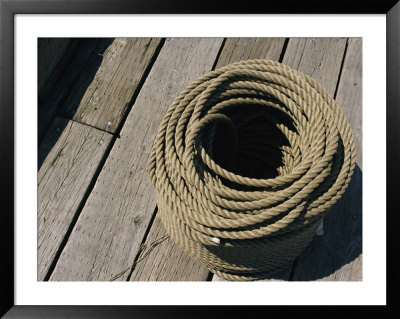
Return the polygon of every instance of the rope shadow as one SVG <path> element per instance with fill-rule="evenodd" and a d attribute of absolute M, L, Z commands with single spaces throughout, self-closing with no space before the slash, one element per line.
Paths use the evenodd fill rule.
<path fill-rule="evenodd" d="M 299 256 L 293 278 L 294 281 L 305 281 L 322 279 L 334 275 L 335 272 L 357 259 L 362 253 L 362 172 L 359 166 L 356 165 L 352 179 L 347 190 L 323 220 L 323 236 L 316 236 L 303 253 Z M 359 277 L 353 280 L 361 280 L 361 269 Z"/>

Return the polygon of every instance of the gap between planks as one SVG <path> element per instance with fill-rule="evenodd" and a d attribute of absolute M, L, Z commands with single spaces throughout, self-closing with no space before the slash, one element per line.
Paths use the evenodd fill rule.
<path fill-rule="evenodd" d="M 357 154 L 356 167 L 348 188 L 337 203 L 333 207 L 324 220 L 324 235 L 316 237 L 299 258 L 299 262 L 294 275 L 294 280 L 300 281 L 307 280 L 330 281 L 362 281 L 362 129 L 362 38 L 350 38 L 342 66 L 342 71 L 336 97 L 336 101 L 341 108 L 349 123 L 353 133 Z M 320 260 L 317 268 L 314 260 Z"/>
<path fill-rule="evenodd" d="M 220 44 L 221 39 L 167 39 L 143 87 L 140 91 L 134 106 L 129 114 L 120 134 L 121 138 L 117 140 L 82 211 L 50 279 L 55 280 L 107 280 L 129 264 L 142 239 L 155 206 L 154 192 L 150 186 L 145 168 L 151 145 L 149 141 L 153 139 L 163 113 L 159 111 L 160 107 L 165 108 L 185 85 L 204 73 L 206 69 L 211 67 Z M 80 263 L 73 263 L 74 258 Z M 126 275 L 119 280 L 126 280 Z"/>
<path fill-rule="evenodd" d="M 131 105 L 132 96 L 137 94 L 136 89 L 140 86 L 140 82 L 148 71 L 149 62 L 157 56 L 163 41 L 158 38 L 116 38 L 114 39 L 101 39 L 90 57 L 88 62 L 64 103 L 58 109 L 59 114 L 75 120 L 79 122 L 88 124 L 111 133 L 115 132 L 120 127 L 121 121 Z"/>
<path fill-rule="evenodd" d="M 94 186 L 96 181 L 113 146 L 126 119 L 124 115 L 116 130 L 114 136 L 108 138 L 104 146 L 103 152 L 101 157 L 96 154 L 88 153 L 88 162 L 95 158 L 97 163 L 92 162 L 91 165 L 97 167 L 95 171 L 91 173 L 91 178 L 86 179 L 79 184 L 79 188 L 72 189 L 68 189 L 68 185 L 66 186 L 60 185 L 59 188 L 70 193 L 76 193 L 77 200 L 71 205 L 67 203 L 65 206 L 60 207 L 60 202 L 51 203 L 57 210 L 61 210 L 58 214 L 59 222 L 55 226 L 60 229 L 53 236 L 53 240 L 42 240 L 38 232 L 39 241 L 38 248 L 38 280 L 49 280 L 57 262 L 68 240 L 74 226 Z M 142 79 L 135 84 L 134 90 L 127 112 L 131 109 L 139 91 L 149 73 L 152 66 L 163 45 L 164 41 L 160 41 L 159 44 L 142 75 Z M 82 126 L 90 127 L 95 132 L 102 132 L 106 136 L 111 134 L 90 125 L 71 120 L 70 123 L 78 123 Z M 54 144 L 58 143 L 57 138 L 49 137 L 50 143 L 45 140 L 42 144 Z M 61 123 L 56 124 L 56 134 L 61 135 L 61 127 L 66 126 Z M 47 155 L 39 156 L 39 165 Z M 51 214 L 39 210 L 38 214 L 51 215 Z M 43 148 L 51 149 L 53 145 L 43 145 Z M 43 220 L 39 219 L 38 224 L 40 229 Z M 87 163 L 81 163 L 86 167 Z M 53 179 L 58 177 L 53 175 Z M 41 192 L 38 190 L 39 196 Z M 52 136 L 54 133 L 48 135 Z"/>
<path fill-rule="evenodd" d="M 39 99 L 38 122 L 38 143 L 41 144 L 43 138 L 51 124 L 57 114 L 57 110 L 59 105 L 63 104 L 65 100 L 69 95 L 71 90 L 87 63 L 92 51 L 96 46 L 99 41 L 98 39 L 89 39 L 86 41 L 82 41 L 70 62 L 58 79 L 55 85 L 49 95 L 45 100 Z"/>
<path fill-rule="evenodd" d="M 57 117 L 50 128 L 39 150 L 40 155 L 47 146 L 47 141 L 52 140 L 54 135 L 60 136 L 43 163 L 38 174 L 38 280 L 46 280 L 60 252 L 60 249 L 68 238 L 71 226 L 81 205 L 90 190 L 90 186 L 98 170 L 98 163 L 102 161 L 112 138 L 109 133 L 101 132 L 93 128 L 65 119 Z M 75 195 L 71 196 L 72 190 Z"/>
<path fill-rule="evenodd" d="M 177 280 L 182 281 L 200 281 L 211 280 L 211 274 L 206 268 L 196 261 L 191 258 L 171 240 L 161 244 L 160 247 L 154 249 L 152 253 L 134 267 L 130 281 L 173 281 Z M 246 59 L 263 58 L 278 60 L 281 55 L 282 48 L 284 47 L 285 39 L 251 38 L 228 38 L 220 48 L 219 55 L 213 65 L 214 69 L 233 62 Z M 151 228 L 147 242 L 149 243 L 166 234 L 163 225 L 157 216 Z"/>
<path fill-rule="evenodd" d="M 327 90 L 329 94 L 333 95 L 338 84 L 342 63 L 344 56 L 347 40 L 338 38 L 290 38 L 286 43 L 285 53 L 281 57 L 283 63 L 310 76 L 320 83 Z M 278 279 L 287 281 L 296 279 L 295 275 L 298 264 L 297 258 L 293 265 L 283 272 L 275 275 Z M 218 277 L 215 281 L 225 281 Z M 314 259 L 314 263 L 319 261 Z"/>

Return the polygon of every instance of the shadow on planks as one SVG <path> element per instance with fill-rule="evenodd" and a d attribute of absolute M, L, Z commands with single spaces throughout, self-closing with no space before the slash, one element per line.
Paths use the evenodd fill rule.
<path fill-rule="evenodd" d="M 336 271 L 357 260 L 362 255 L 362 171 L 357 165 L 348 189 L 324 220 L 324 235 L 315 237 L 313 241 L 300 257 L 291 270 L 290 279 L 295 281 L 312 280 L 319 280 L 334 276 Z M 50 95 L 46 100 L 39 103 L 39 132 L 38 137 L 39 145 L 45 133 L 50 134 L 51 138 L 46 139 L 46 145 L 42 145 L 39 153 L 38 170 L 49 152 L 57 141 L 64 129 L 68 119 L 72 119 L 76 111 L 73 106 L 78 106 L 103 60 L 103 53 L 114 39 L 85 39 L 79 46 L 73 58 L 58 79 Z M 50 127 L 57 115 L 63 117 L 67 121 L 61 121 Z M 270 278 L 279 279 L 284 279 L 285 275 L 275 274 Z M 73 103 L 66 103 L 67 97 L 69 100 L 73 94 Z"/>
<path fill-rule="evenodd" d="M 75 52 L 62 73 L 55 79 L 51 77 L 51 81 L 56 81 L 52 84 L 53 90 L 44 98 L 38 98 L 38 144 L 40 147 L 38 155 L 38 171 L 47 155 L 55 144 L 65 128 L 68 121 L 58 121 L 56 125 L 52 125 L 56 116 L 60 116 L 68 119 L 72 119 L 86 91 L 93 80 L 103 60 L 103 53 L 115 39 L 107 38 L 104 39 L 94 38 L 88 39 L 80 39 Z M 47 74 L 44 71 L 38 74 L 38 81 Z M 65 43 L 71 40 L 65 37 Z M 41 143 L 46 139 L 46 144 Z M 44 139 L 46 133 L 48 138 Z M 70 101 L 66 102 L 68 98 Z M 61 61 L 60 63 L 66 63 Z"/>
<path fill-rule="evenodd" d="M 355 278 L 350 281 L 357 281 L 362 280 L 361 267 L 347 267 L 353 262 L 361 262 L 362 250 L 362 172 L 358 165 L 356 165 L 353 176 L 348 188 L 324 219 L 323 224 L 324 235 L 320 236 L 316 236 L 311 243 L 299 257 L 294 272 L 292 280 L 297 281 L 322 280 L 341 280 L 338 278 L 329 278 L 336 275 L 337 270 L 343 268 L 345 271 L 354 272 L 356 268 L 356 273 L 349 274 L 349 278 Z"/>

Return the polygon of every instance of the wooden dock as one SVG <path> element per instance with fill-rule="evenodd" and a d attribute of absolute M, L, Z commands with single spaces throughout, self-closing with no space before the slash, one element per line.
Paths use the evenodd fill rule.
<path fill-rule="evenodd" d="M 317 236 L 299 258 L 286 270 L 265 280 L 306 281 L 312 280 L 335 281 L 362 281 L 362 38 L 129 38 L 97 39 L 41 39 L 39 43 L 38 204 L 38 240 L 37 281 L 107 281 L 113 279 L 120 281 L 218 281 L 222 280 L 189 257 L 169 239 L 165 240 L 151 250 L 142 248 L 167 235 L 158 216 L 154 190 L 147 173 L 147 160 L 160 122 L 167 108 L 173 100 L 188 84 L 208 71 L 236 61 L 251 59 L 270 59 L 282 62 L 311 76 L 325 87 L 341 107 L 353 130 L 357 153 L 357 165 L 349 188 L 323 221 L 323 235 Z M 52 54 L 45 50 L 50 46 Z"/>

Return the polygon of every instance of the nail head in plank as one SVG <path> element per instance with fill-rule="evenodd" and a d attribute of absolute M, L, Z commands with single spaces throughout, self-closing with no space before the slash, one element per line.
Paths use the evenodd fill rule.
<path fill-rule="evenodd" d="M 46 275 L 60 245 L 64 238 L 78 208 L 101 160 L 112 138 L 110 134 L 72 121 L 57 117 L 47 133 L 39 150 L 39 154 L 48 152 L 45 148 L 54 142 L 54 136 L 59 137 L 44 161 L 38 173 L 38 280 L 43 280 Z"/>
<path fill-rule="evenodd" d="M 159 125 L 168 106 L 183 88 L 209 70 L 212 66 L 222 42 L 219 38 L 175 38 L 166 40 L 129 114 L 121 131 L 121 137 L 117 139 L 111 151 L 95 185 L 83 209 L 55 268 L 50 280 L 108 280 L 133 262 L 136 253 L 142 241 L 156 205 L 154 188 L 149 179 L 147 172 L 147 160 Z M 125 274 L 116 280 L 126 280 L 129 273 Z"/>

